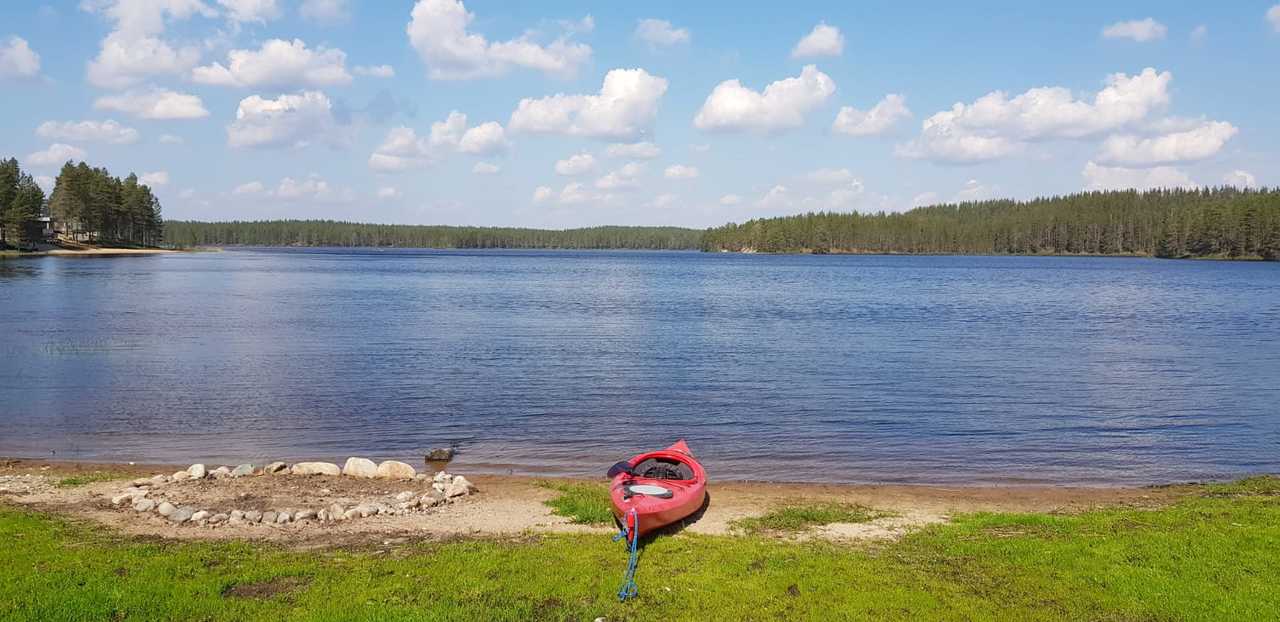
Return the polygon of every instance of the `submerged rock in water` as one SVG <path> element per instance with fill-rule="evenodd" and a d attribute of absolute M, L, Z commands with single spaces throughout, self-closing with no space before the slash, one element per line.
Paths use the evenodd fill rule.
<path fill-rule="evenodd" d="M 434 448 L 425 453 L 424 460 L 428 462 L 448 462 L 453 458 L 456 452 L 454 448 Z"/>
<path fill-rule="evenodd" d="M 342 474 L 341 470 L 336 464 L 323 462 L 305 462 L 294 464 L 290 472 L 295 475 L 319 475 L 338 476 Z"/>
<path fill-rule="evenodd" d="M 388 460 L 379 464 L 376 470 L 377 477 L 388 479 L 408 480 L 413 479 L 416 475 L 416 469 L 407 463 L 393 460 Z"/>
<path fill-rule="evenodd" d="M 370 478 L 376 477 L 378 473 L 378 469 L 376 464 L 367 458 L 349 457 L 342 469 L 342 475 L 351 477 Z"/>

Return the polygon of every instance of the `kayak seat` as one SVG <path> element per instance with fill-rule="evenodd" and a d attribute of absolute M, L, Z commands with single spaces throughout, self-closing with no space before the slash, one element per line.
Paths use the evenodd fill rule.
<path fill-rule="evenodd" d="M 693 469 L 688 465 L 680 461 L 666 458 L 649 458 L 640 462 L 633 468 L 633 472 L 636 476 L 653 479 L 678 480 L 692 480 L 694 476 Z"/>

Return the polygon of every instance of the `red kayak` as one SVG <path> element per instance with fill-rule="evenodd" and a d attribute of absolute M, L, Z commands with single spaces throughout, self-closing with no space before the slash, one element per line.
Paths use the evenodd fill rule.
<path fill-rule="evenodd" d="M 642 536 L 683 519 L 700 510 L 706 499 L 706 474 L 700 463 L 695 459 L 684 440 L 680 440 L 666 449 L 640 454 L 611 468 L 609 473 L 612 477 L 611 496 L 615 516 L 626 529 L 628 541 L 636 535 Z M 634 528 L 637 520 L 639 524 L 638 530 Z"/>

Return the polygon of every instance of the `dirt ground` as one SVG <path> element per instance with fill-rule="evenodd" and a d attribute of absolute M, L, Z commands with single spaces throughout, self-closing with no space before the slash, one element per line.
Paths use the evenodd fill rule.
<path fill-rule="evenodd" d="M 209 526 L 175 525 L 153 512 L 137 513 L 127 506 L 114 507 L 109 500 L 128 486 L 131 479 L 173 473 L 188 465 L 139 465 L 0 459 L 0 501 L 99 523 L 124 534 L 183 539 L 247 539 L 273 541 L 304 547 L 401 542 L 411 539 L 447 539 L 461 537 L 499 537 L 555 532 L 610 533 L 612 528 L 573 525 L 543 504 L 558 493 L 538 485 L 541 479 L 504 476 L 466 475 L 479 491 L 448 504 L 416 512 L 323 523 L 312 521 L 274 525 L 248 524 Z M 855 503 L 894 514 L 868 523 L 826 525 L 807 536 L 842 541 L 893 539 L 923 525 L 946 522 L 952 514 L 984 511 L 1072 513 L 1103 506 L 1163 506 L 1186 492 L 1187 487 L 1097 488 L 1047 486 L 955 487 L 903 485 L 833 485 L 712 481 L 708 486 L 710 501 L 705 512 L 682 528 L 689 533 L 728 534 L 734 520 L 764 513 L 776 506 L 809 501 L 832 501 Z M 431 492 L 431 481 L 395 481 L 322 476 L 264 475 L 234 479 L 202 479 L 160 485 L 149 497 L 215 512 L 320 509 L 336 502 L 346 507 L 369 500 L 393 505 L 395 495 L 406 492 L 422 495 Z M 74 486 L 56 486 L 63 478 L 95 474 L 119 475 L 121 479 Z"/>

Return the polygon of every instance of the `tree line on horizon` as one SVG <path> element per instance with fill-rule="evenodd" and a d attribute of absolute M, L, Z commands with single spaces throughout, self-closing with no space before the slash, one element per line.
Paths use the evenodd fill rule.
<path fill-rule="evenodd" d="M 67 161 L 58 173 L 48 206 L 50 215 L 64 234 L 74 239 L 103 244 L 157 246 L 164 240 L 164 224 L 161 204 L 149 186 L 140 182 L 136 174 L 131 173 L 123 179 L 113 176 L 104 168 L 93 168 L 83 162 L 76 164 Z"/>
<path fill-rule="evenodd" d="M 21 170 L 16 159 L 11 158 L 6 160 L 0 160 L 0 241 L 6 246 L 21 248 L 28 246 L 36 240 L 29 239 L 27 223 L 40 217 L 45 205 L 45 193 L 30 174 Z"/>
<path fill-rule="evenodd" d="M 559 230 L 503 227 L 374 224 L 325 220 L 290 220 L 207 222 L 174 220 L 166 222 L 166 240 L 172 245 L 188 247 L 210 246 L 380 247 L 484 249 L 617 249 L 640 250 L 696 250 L 700 247 L 703 230 L 674 227 L 601 226 Z"/>
<path fill-rule="evenodd" d="M 1130 255 L 1175 258 L 1206 257 L 1280 259 L 1280 189 L 1244 189 L 1224 188 L 1097 191 L 1023 201 L 1001 200 L 933 205 L 899 213 L 816 213 L 760 219 L 708 229 L 701 240 L 703 251 L 836 253 Z"/>

